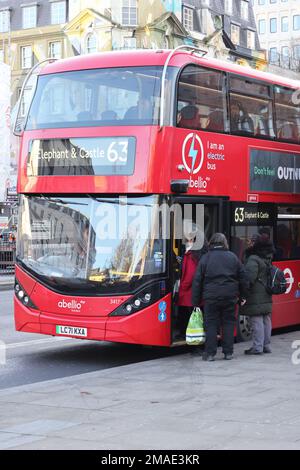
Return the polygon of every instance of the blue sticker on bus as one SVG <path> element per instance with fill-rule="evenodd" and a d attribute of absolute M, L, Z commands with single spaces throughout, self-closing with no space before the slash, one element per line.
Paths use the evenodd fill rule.
<path fill-rule="evenodd" d="M 167 315 L 165 311 L 160 311 L 162 312 L 159 312 L 158 318 L 160 322 L 165 322 L 167 318 Z"/>
<path fill-rule="evenodd" d="M 159 310 L 161 311 L 165 311 L 167 306 L 167 305 L 165 301 L 161 301 L 159 304 Z"/>

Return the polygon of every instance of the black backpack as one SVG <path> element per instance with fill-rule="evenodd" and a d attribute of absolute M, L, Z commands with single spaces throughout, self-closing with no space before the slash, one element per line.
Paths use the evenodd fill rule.
<path fill-rule="evenodd" d="M 273 295 L 278 295 L 283 294 L 286 292 L 287 288 L 287 282 L 283 271 L 282 271 L 277 267 L 269 263 L 266 267 L 266 272 L 267 282 L 264 286 L 268 294 Z"/>

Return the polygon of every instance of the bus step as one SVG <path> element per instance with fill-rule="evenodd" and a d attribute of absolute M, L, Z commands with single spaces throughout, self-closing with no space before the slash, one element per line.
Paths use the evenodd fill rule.
<path fill-rule="evenodd" d="M 171 343 L 171 347 L 185 346 L 186 345 L 186 341 L 185 340 L 181 340 L 182 339 L 178 340 L 174 340 L 172 344 Z"/>

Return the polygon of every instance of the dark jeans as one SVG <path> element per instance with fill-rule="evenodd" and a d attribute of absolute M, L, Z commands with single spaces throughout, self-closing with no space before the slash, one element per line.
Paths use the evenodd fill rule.
<path fill-rule="evenodd" d="M 178 311 L 177 325 L 179 336 L 185 339 L 186 331 L 189 320 L 190 317 L 193 310 L 193 307 L 179 306 Z"/>
<path fill-rule="evenodd" d="M 205 352 L 209 355 L 216 355 L 217 349 L 217 336 L 220 326 L 222 327 L 222 349 L 224 354 L 232 354 L 233 352 L 234 337 L 235 317 L 235 310 L 236 302 L 234 301 L 224 300 L 222 301 L 206 302 L 204 306 L 204 323 L 206 335 Z"/>

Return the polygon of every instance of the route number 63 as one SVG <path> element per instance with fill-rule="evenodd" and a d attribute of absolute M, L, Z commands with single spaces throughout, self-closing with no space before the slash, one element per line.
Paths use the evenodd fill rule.
<path fill-rule="evenodd" d="M 118 161 L 125 163 L 127 162 L 128 145 L 128 141 L 117 142 L 113 141 L 109 146 L 107 152 L 107 157 L 109 161 L 109 162 L 114 163 Z"/>
<path fill-rule="evenodd" d="M 244 208 L 242 207 L 235 209 L 234 217 L 235 223 L 240 223 L 244 222 L 245 218 L 244 212 Z"/>

